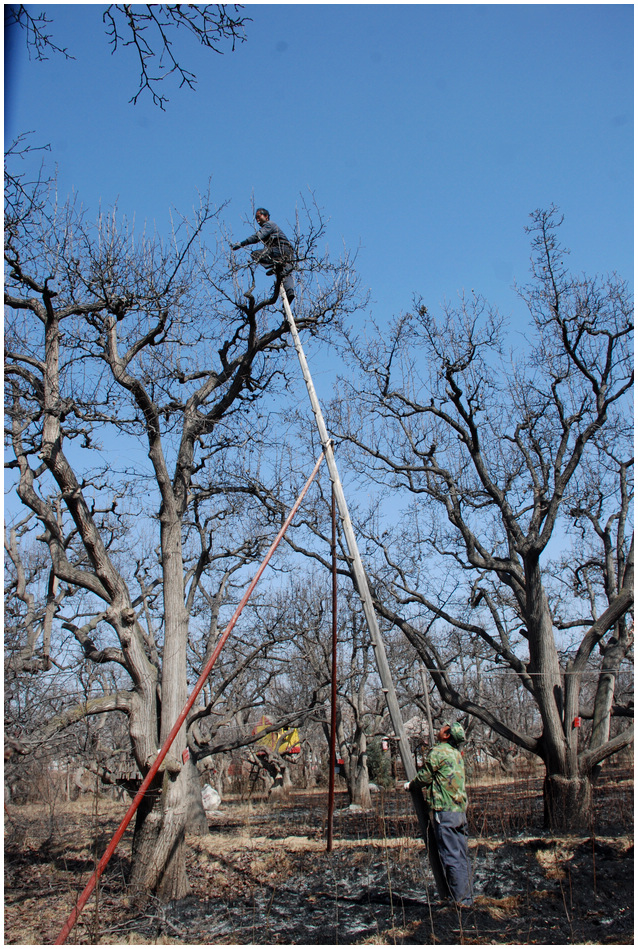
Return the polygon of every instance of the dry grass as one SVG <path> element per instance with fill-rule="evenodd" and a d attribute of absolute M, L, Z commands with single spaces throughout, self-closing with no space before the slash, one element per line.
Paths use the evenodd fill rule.
<path fill-rule="evenodd" d="M 474 910 L 459 916 L 453 908 L 438 906 L 409 802 L 398 792 L 375 802 L 375 810 L 362 814 L 338 811 L 333 852 L 327 855 L 324 835 L 325 794 L 297 796 L 276 806 L 225 801 L 207 837 L 188 836 L 192 897 L 169 909 L 151 901 L 144 909 L 128 898 L 125 882 L 130 832 L 121 843 L 102 882 L 98 907 L 90 901 L 70 939 L 76 942 L 113 945 L 224 944 L 444 944 L 633 943 L 633 839 L 631 835 L 564 836 L 553 838 L 528 833 L 514 837 L 476 836 L 469 844 L 478 883 Z M 8 944 L 39 945 L 53 942 L 126 809 L 124 804 L 87 797 L 75 802 L 9 808 L 9 820 L 5 813 L 5 939 Z M 503 800 L 496 789 L 492 805 L 496 810 Z"/>

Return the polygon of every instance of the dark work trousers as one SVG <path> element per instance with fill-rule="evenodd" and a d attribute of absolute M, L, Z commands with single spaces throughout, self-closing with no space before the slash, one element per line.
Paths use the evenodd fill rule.
<path fill-rule="evenodd" d="M 465 905 L 471 905 L 473 900 L 471 868 L 469 858 L 467 840 L 467 822 L 465 813 L 452 811 L 437 811 L 432 814 L 432 821 L 440 857 L 452 897 L 456 902 Z"/>
<path fill-rule="evenodd" d="M 265 249 L 251 252 L 252 259 L 267 269 L 274 269 L 282 274 L 282 283 L 287 296 L 290 300 L 291 294 L 294 298 L 294 280 L 292 276 L 293 268 L 292 258 L 284 254 L 277 248 Z"/>

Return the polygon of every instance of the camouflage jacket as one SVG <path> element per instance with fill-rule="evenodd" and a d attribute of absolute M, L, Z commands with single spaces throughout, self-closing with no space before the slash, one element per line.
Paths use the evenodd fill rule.
<path fill-rule="evenodd" d="M 467 799 L 464 763 L 460 751 L 448 742 L 440 742 L 430 752 L 423 767 L 411 783 L 412 787 L 420 787 L 425 789 L 426 802 L 432 811 L 465 811 L 467 807 Z"/>

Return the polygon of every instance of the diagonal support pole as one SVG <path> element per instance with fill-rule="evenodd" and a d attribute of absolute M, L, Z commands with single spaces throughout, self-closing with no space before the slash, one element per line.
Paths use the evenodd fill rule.
<path fill-rule="evenodd" d="M 368 584 L 348 510 L 334 455 L 332 441 L 329 436 L 293 315 L 283 287 L 280 287 L 280 294 L 310 400 L 330 475 L 351 561 L 351 567 L 357 590 L 360 596 L 386 701 L 407 779 L 411 781 L 416 775 L 416 770 L 400 710 L 383 640 L 381 635 Z M 412 798 L 440 898 L 448 898 L 449 892 L 421 789 L 410 792 Z"/>

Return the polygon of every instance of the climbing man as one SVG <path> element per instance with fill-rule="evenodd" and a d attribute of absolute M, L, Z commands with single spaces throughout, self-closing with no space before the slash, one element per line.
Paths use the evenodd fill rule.
<path fill-rule="evenodd" d="M 264 245 L 264 249 L 250 252 L 253 260 L 266 268 L 266 274 L 281 276 L 284 289 L 289 303 L 295 298 L 294 281 L 292 276 L 294 261 L 294 248 L 286 236 L 276 224 L 270 221 L 269 212 L 264 208 L 258 208 L 255 215 L 259 229 L 256 233 L 242 241 L 231 245 L 231 250 L 237 250 L 241 247 L 261 241 Z"/>
<path fill-rule="evenodd" d="M 465 733 L 460 723 L 446 724 L 442 726 L 437 735 L 438 742 L 428 755 L 422 768 L 413 780 L 404 785 L 406 791 L 424 787 L 438 851 L 450 892 L 457 905 L 468 908 L 473 902 L 472 880 L 467 843 L 467 821 L 466 817 L 467 799 L 464 763 L 459 747 L 465 740 Z"/>

